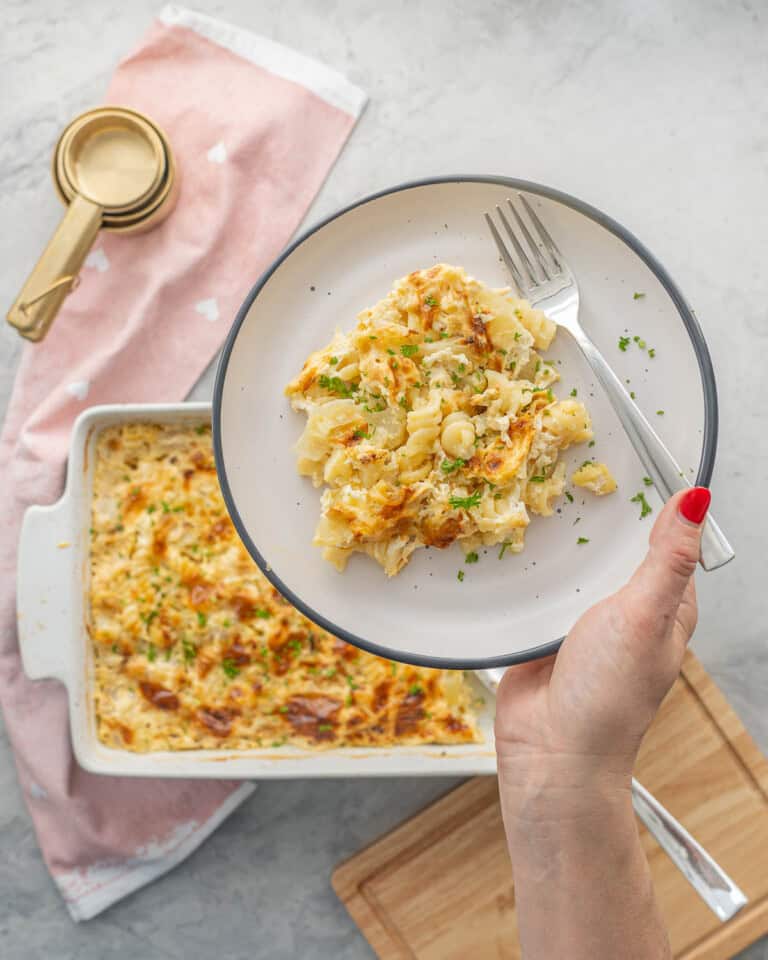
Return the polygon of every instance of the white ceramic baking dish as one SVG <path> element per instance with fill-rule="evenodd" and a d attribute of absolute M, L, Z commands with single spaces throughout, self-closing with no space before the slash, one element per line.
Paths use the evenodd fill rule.
<path fill-rule="evenodd" d="M 210 404 L 190 403 L 171 405 L 123 405 L 92 407 L 81 414 L 73 429 L 66 484 L 62 498 L 50 507 L 30 507 L 25 516 L 20 539 L 18 566 L 18 617 L 21 654 L 25 672 L 33 679 L 54 678 L 65 684 L 68 693 L 72 744 L 79 763 L 90 772 L 132 776 L 234 778 L 435 775 L 468 775 L 495 773 L 492 699 L 473 676 L 470 680 L 486 703 L 479 713 L 484 743 L 449 746 L 329 749 L 315 752 L 289 747 L 240 751 L 195 750 L 138 754 L 107 747 L 97 739 L 92 698 L 92 663 L 87 629 L 88 613 L 87 596 L 90 513 L 95 443 L 101 429 L 121 422 L 194 423 L 210 420 Z"/>

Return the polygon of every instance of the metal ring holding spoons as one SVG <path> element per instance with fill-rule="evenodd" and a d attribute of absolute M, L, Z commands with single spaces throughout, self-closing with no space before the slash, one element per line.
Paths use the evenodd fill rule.
<path fill-rule="evenodd" d="M 57 192 L 68 207 L 63 219 L 6 317 L 26 338 L 37 342 L 44 337 L 65 297 L 75 286 L 79 271 L 100 228 L 123 233 L 148 230 L 157 225 L 172 211 L 177 195 L 177 176 L 172 152 L 166 137 L 156 124 L 135 111 L 116 107 L 105 107 L 89 111 L 72 121 L 62 133 L 54 153 L 52 171 Z"/>

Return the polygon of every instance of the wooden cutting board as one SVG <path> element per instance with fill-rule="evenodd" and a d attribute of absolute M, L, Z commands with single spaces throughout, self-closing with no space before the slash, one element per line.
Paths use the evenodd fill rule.
<path fill-rule="evenodd" d="M 768 931 L 768 763 L 700 663 L 689 653 L 681 677 L 664 702 L 642 746 L 636 776 L 689 829 L 742 888 L 751 902 L 728 923 L 720 924 L 644 828 L 641 832 L 661 909 L 670 934 L 674 956 L 680 960 L 726 960 Z M 381 960 L 457 960 L 494 958 L 516 960 L 520 957 L 512 880 L 494 777 L 476 777 L 456 789 L 338 867 L 332 877 L 333 887 Z"/>

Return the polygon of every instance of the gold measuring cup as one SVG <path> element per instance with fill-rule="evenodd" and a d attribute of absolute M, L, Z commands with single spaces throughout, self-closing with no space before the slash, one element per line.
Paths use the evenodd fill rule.
<path fill-rule="evenodd" d="M 77 285 L 78 273 L 100 228 L 123 233 L 144 231 L 156 226 L 171 212 L 176 200 L 178 183 L 173 155 L 166 137 L 156 124 L 137 112 L 125 108 L 105 107 L 89 111 L 71 122 L 62 134 L 54 152 L 52 171 L 57 192 L 69 208 L 6 318 L 26 338 L 37 341 L 44 337 L 65 297 Z"/>

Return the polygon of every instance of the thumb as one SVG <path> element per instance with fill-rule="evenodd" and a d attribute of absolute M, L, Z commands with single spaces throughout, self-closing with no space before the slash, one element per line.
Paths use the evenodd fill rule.
<path fill-rule="evenodd" d="M 655 523 L 650 536 L 648 554 L 630 581 L 629 588 L 641 591 L 646 601 L 657 609 L 677 610 L 699 559 L 702 525 L 712 497 L 706 487 L 693 487 L 674 496 L 668 501 Z"/>

